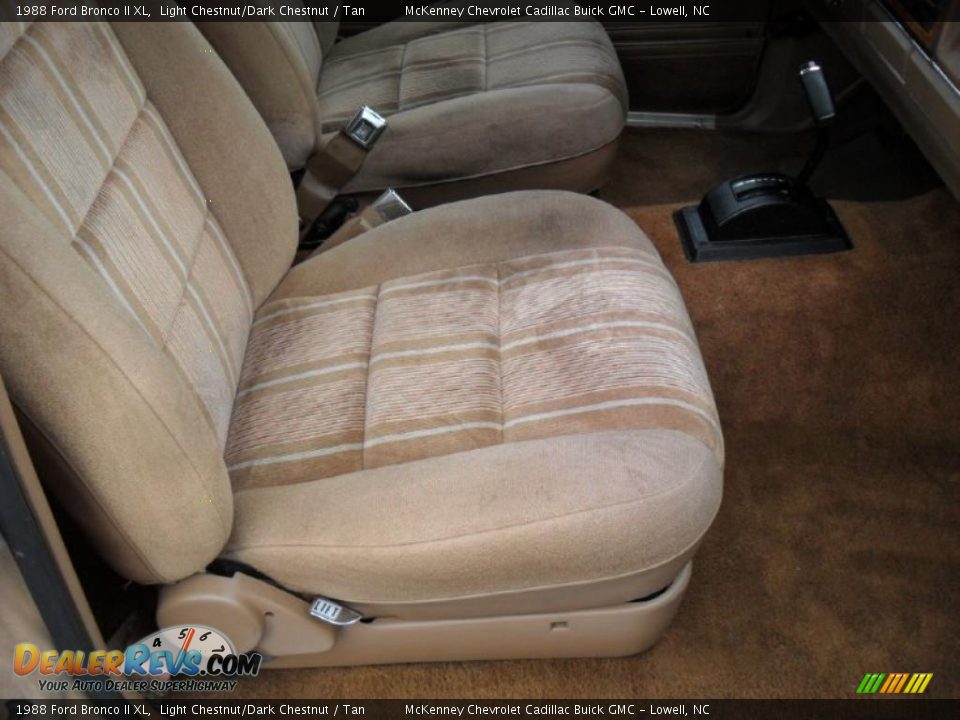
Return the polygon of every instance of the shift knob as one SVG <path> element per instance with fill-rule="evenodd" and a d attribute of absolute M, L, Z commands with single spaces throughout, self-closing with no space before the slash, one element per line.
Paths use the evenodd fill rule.
<path fill-rule="evenodd" d="M 832 95 L 821 67 L 814 61 L 809 61 L 800 69 L 800 76 L 815 122 L 819 126 L 825 126 L 831 123 L 835 116 L 835 110 Z"/>

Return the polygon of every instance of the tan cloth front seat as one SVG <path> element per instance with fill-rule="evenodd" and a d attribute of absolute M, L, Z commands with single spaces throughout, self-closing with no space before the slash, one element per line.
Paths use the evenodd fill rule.
<path fill-rule="evenodd" d="M 291 170 L 303 167 L 308 157 L 366 103 L 388 118 L 388 128 L 344 192 L 428 186 L 416 198 L 445 199 L 513 189 L 548 188 L 594 191 L 604 180 L 627 112 L 627 91 L 617 56 L 602 25 L 592 22 L 504 22 L 498 23 L 392 22 L 334 44 L 338 24 L 299 22 L 253 23 L 202 22 L 198 26 L 237 77 L 270 127 Z"/>
<path fill-rule="evenodd" d="M 172 583 L 200 572 L 217 557 L 241 562 L 293 591 L 333 597 L 382 616 L 487 615 L 622 603 L 667 587 L 685 565 L 714 517 L 721 497 L 722 438 L 708 381 L 679 291 L 651 244 L 628 217 L 595 199 L 564 192 L 513 193 L 441 207 L 402 217 L 289 270 L 297 242 L 296 211 L 285 164 L 263 122 L 218 57 L 205 52 L 197 29 L 187 24 L 2 24 L 0 28 L 0 332 L 0 366 L 47 481 L 116 571 L 140 583 Z"/>

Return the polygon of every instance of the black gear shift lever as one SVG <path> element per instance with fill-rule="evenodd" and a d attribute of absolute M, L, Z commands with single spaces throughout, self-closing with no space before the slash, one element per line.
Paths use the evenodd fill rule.
<path fill-rule="evenodd" d="M 807 161 L 797 177 L 797 184 L 806 185 L 825 154 L 829 144 L 827 128 L 831 125 L 835 117 L 835 109 L 831 92 L 822 69 L 815 61 L 809 61 L 800 69 L 800 77 L 817 129 L 816 143 Z"/>
<path fill-rule="evenodd" d="M 835 110 L 832 96 L 823 69 L 814 61 L 809 61 L 800 69 L 800 76 L 815 122 L 820 127 L 825 127 L 832 123 L 835 116 Z"/>
<path fill-rule="evenodd" d="M 839 219 L 826 201 L 813 193 L 807 183 L 828 149 L 828 128 L 835 116 L 834 103 L 822 69 L 812 60 L 801 67 L 800 76 L 817 129 L 816 144 L 797 178 L 774 172 L 745 175 L 718 184 L 705 195 L 699 205 L 683 208 L 674 215 L 687 258 L 692 262 L 784 256 L 849 250 L 852 245 Z"/>

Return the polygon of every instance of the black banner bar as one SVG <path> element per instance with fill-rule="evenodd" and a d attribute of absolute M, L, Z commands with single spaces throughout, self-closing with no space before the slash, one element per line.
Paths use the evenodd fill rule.
<path fill-rule="evenodd" d="M 937 720 L 959 716 L 960 700 L 929 700 L 902 697 L 882 700 L 704 700 L 514 700 L 496 701 L 388 700 L 182 700 L 116 702 L 74 701 L 6 701 L 11 718 L 94 717 L 125 718 L 236 717 L 367 718 L 379 720 L 419 718 L 656 718 L 707 718 L 714 720 Z"/>
<path fill-rule="evenodd" d="M 0 21 L 78 21 L 107 20 L 115 22 L 140 21 L 279 21 L 294 22 L 351 21 L 373 24 L 391 21 L 426 21 L 479 22 L 528 20 L 545 21 L 577 21 L 596 20 L 608 23 L 765 22 L 780 13 L 793 14 L 806 7 L 826 19 L 863 21 L 862 17 L 850 17 L 846 5 L 825 0 L 794 1 L 776 0 L 667 0 L 621 1 L 509 0 L 438 1 L 424 0 L 352 0 L 348 2 L 333 2 L 326 0 L 222 0 L 214 2 L 207 0 L 0 0 Z M 960 19 L 960 4 L 954 3 L 941 20 Z"/>

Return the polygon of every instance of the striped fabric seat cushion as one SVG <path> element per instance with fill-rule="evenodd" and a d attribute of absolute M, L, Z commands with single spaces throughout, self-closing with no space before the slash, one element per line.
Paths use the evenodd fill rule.
<path fill-rule="evenodd" d="M 337 131 L 363 103 L 370 105 L 382 114 L 388 115 L 439 102 L 482 92 L 544 84 L 585 83 L 607 87 L 626 106 L 620 65 L 603 28 L 595 23 L 506 22 L 471 25 L 420 37 L 408 42 L 360 52 L 352 52 L 350 42 L 335 45 L 323 65 L 318 91 L 322 132 Z"/>
<path fill-rule="evenodd" d="M 722 440 L 714 402 L 693 331 L 677 288 L 655 253 L 633 248 L 611 247 L 601 249 L 566 251 L 409 277 L 333 296 L 288 299 L 264 305 L 256 320 L 242 374 L 227 449 L 227 463 L 237 487 L 285 484 L 509 442 L 573 434 L 629 429 L 671 429 L 695 436 L 722 458 Z"/>
<path fill-rule="evenodd" d="M 13 23 L 0 23 L 0 165 L 56 228 L 148 336 L 165 352 L 199 399 L 202 411 L 219 439 L 225 441 L 254 307 L 250 289 L 235 255 L 194 176 L 109 26 L 101 23 Z"/>

